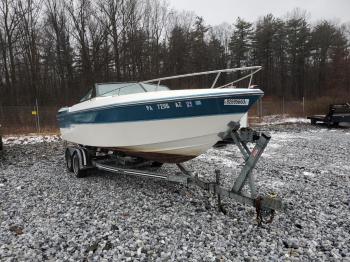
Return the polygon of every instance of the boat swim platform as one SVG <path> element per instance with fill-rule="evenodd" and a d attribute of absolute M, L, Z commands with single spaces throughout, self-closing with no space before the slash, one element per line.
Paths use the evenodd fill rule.
<path fill-rule="evenodd" d="M 239 123 L 230 122 L 228 131 L 220 134 L 222 144 L 235 144 L 239 148 L 244 160 L 244 164 L 231 189 L 226 189 L 220 185 L 221 170 L 215 170 L 215 182 L 206 182 L 199 179 L 198 176 L 194 175 L 181 164 L 176 164 L 182 174 L 164 174 L 142 170 L 138 168 L 128 168 L 118 165 L 115 160 L 109 156 L 94 156 L 95 152 L 92 153 L 90 149 L 78 145 L 68 146 L 66 150 L 66 161 L 68 170 L 74 172 L 77 177 L 81 177 L 85 176 L 87 171 L 94 169 L 106 171 L 119 174 L 136 176 L 157 179 L 187 185 L 193 184 L 217 196 L 219 210 L 226 214 L 226 210 L 223 207 L 221 199 L 223 198 L 232 199 L 242 204 L 255 207 L 257 217 L 258 225 L 262 224 L 264 219 L 262 215 L 269 216 L 267 223 L 271 223 L 275 214 L 275 210 L 285 211 L 285 207 L 281 199 L 274 194 L 263 196 L 259 195 L 256 189 L 253 171 L 263 152 L 271 138 L 268 134 L 263 133 L 259 133 L 249 128 L 244 128 L 240 129 Z M 249 195 L 242 192 L 245 185 L 249 187 Z M 249 150 L 248 143 L 254 144 L 253 150 Z"/>

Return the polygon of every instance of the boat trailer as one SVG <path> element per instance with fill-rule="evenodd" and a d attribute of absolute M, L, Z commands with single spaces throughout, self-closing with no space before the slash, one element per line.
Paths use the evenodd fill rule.
<path fill-rule="evenodd" d="M 125 166 L 125 158 L 121 158 L 115 155 L 115 152 L 105 152 L 77 145 L 67 146 L 65 154 L 66 164 L 68 171 L 73 172 L 78 177 L 84 177 L 89 170 L 97 169 L 120 174 L 137 176 L 158 179 L 187 185 L 194 184 L 207 191 L 211 192 L 217 196 L 219 209 L 226 214 L 221 202 L 221 198 L 231 198 L 243 204 L 255 207 L 257 216 L 258 225 L 261 225 L 263 221 L 263 214 L 270 217 L 267 223 L 272 222 L 274 216 L 275 210 L 279 210 L 283 211 L 285 208 L 280 198 L 273 194 L 265 196 L 259 196 L 256 189 L 254 177 L 252 172 L 268 143 L 271 137 L 267 134 L 263 133 L 259 133 L 249 128 L 240 128 L 239 123 L 230 122 L 228 131 L 219 135 L 222 139 L 220 146 L 228 144 L 233 144 L 237 145 L 244 158 L 244 165 L 230 190 L 225 188 L 220 185 L 220 178 L 221 174 L 220 170 L 215 170 L 215 182 L 205 182 L 201 180 L 189 170 L 187 170 L 183 164 L 176 164 L 182 174 L 163 174 L 141 170 L 140 167 L 144 167 L 145 163 L 135 164 L 132 169 Z M 246 195 L 242 191 L 245 185 L 249 185 L 250 195 Z M 248 147 L 247 143 L 251 143 L 255 145 L 252 150 Z"/>

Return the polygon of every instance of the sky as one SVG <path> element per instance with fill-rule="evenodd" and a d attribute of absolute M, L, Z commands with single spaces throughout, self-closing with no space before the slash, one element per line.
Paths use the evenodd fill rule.
<path fill-rule="evenodd" d="M 322 19 L 327 19 L 341 23 L 350 23 L 350 0 L 168 0 L 170 7 L 179 10 L 194 11 L 197 16 L 202 16 L 207 24 L 213 25 L 217 25 L 224 22 L 232 24 L 238 16 L 250 22 L 255 22 L 258 18 L 267 14 L 271 13 L 275 16 L 283 18 L 289 12 L 298 7 L 307 11 L 310 15 L 311 22 L 316 22 Z"/>

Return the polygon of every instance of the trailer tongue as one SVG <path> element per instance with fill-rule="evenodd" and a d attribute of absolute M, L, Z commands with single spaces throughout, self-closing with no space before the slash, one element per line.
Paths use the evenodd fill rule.
<path fill-rule="evenodd" d="M 132 169 L 123 165 L 127 160 L 128 156 L 124 157 L 117 154 L 99 151 L 95 149 L 78 146 L 69 146 L 66 150 L 66 162 L 68 170 L 74 172 L 77 177 L 84 177 L 88 171 L 94 169 L 102 170 L 120 174 L 138 176 L 163 180 L 187 185 L 194 184 L 216 195 L 218 199 L 219 208 L 223 211 L 221 202 L 221 198 L 230 198 L 244 204 L 256 207 L 258 224 L 261 225 L 263 219 L 262 214 L 270 214 L 270 222 L 272 221 L 275 211 L 284 209 L 282 201 L 274 195 L 264 196 L 259 196 L 256 189 L 253 173 L 253 170 L 263 152 L 271 137 L 263 133 L 258 133 L 250 129 L 239 129 L 239 124 L 232 121 L 229 125 L 229 131 L 220 134 L 223 141 L 237 145 L 244 158 L 244 165 L 234 183 L 231 189 L 228 190 L 220 185 L 220 170 L 216 170 L 216 181 L 208 183 L 201 180 L 186 169 L 183 164 L 176 164 L 183 175 L 163 174 L 143 170 L 139 168 L 150 162 L 134 162 Z M 250 195 L 243 194 L 243 189 L 245 185 L 249 186 Z M 250 150 L 246 143 L 251 143 L 255 144 L 254 148 Z M 153 165 L 160 163 L 152 163 Z"/>

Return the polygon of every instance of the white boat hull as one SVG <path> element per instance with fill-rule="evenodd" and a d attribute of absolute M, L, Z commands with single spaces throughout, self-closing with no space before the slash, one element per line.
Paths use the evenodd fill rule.
<path fill-rule="evenodd" d="M 181 156 L 186 159 L 191 159 L 205 152 L 220 140 L 219 133 L 227 130 L 229 122 L 234 121 L 238 122 L 243 114 L 230 114 L 226 115 L 205 116 L 189 118 L 169 119 L 162 120 L 100 124 L 71 125 L 69 128 L 61 128 L 62 139 L 69 141 L 74 141 L 74 143 L 96 147 L 107 148 L 115 148 L 121 151 L 136 155 L 142 155 L 147 154 L 148 158 L 154 154 L 154 158 L 161 158 L 178 160 Z"/>
<path fill-rule="evenodd" d="M 242 117 L 263 93 L 261 90 L 243 89 L 227 89 L 223 90 L 203 89 L 201 90 L 182 90 L 153 92 L 131 95 L 99 97 L 80 103 L 69 108 L 64 108 L 59 111 L 58 116 L 62 138 L 67 141 L 86 146 L 101 148 L 106 148 L 160 162 L 183 162 L 202 154 L 222 139 L 218 135 L 226 131 L 230 122 L 239 122 Z"/>

